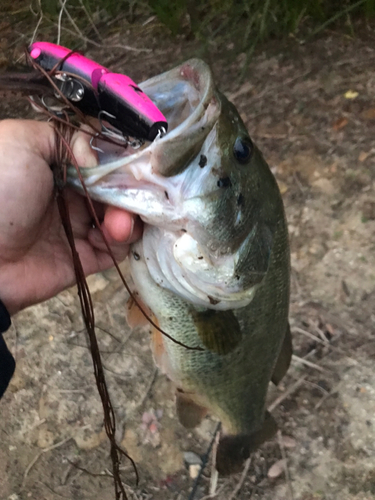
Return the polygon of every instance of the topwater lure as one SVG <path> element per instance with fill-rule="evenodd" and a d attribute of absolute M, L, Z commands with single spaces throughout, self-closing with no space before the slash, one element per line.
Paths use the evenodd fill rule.
<path fill-rule="evenodd" d="M 125 135 L 134 137 L 142 141 L 146 140 L 152 141 L 157 137 L 163 136 L 167 131 L 168 125 L 164 116 L 152 101 L 138 86 L 132 79 L 125 75 L 110 72 L 110 70 L 78 53 L 61 46 L 46 42 L 35 42 L 28 49 L 31 58 L 46 71 L 54 71 L 53 80 L 62 94 L 76 107 L 85 114 L 104 120 Z"/>

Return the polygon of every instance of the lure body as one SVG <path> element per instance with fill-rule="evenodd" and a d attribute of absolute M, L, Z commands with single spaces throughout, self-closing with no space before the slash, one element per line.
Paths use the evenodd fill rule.
<path fill-rule="evenodd" d="M 76 52 L 58 45 L 46 42 L 35 42 L 28 48 L 30 57 L 46 71 L 57 70 L 55 81 L 63 95 L 85 114 L 101 118 L 126 135 L 145 140 L 152 141 L 158 136 L 166 133 L 168 126 L 165 117 L 152 101 L 138 86 L 132 79 L 125 75 L 113 73 L 108 69 Z"/>

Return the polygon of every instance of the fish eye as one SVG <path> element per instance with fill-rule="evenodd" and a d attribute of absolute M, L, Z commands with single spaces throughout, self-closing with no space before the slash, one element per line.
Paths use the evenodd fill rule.
<path fill-rule="evenodd" d="M 249 162 L 251 158 L 253 150 L 253 146 L 251 140 L 248 138 L 243 139 L 245 138 L 238 137 L 235 142 L 233 149 L 234 157 L 235 155 L 236 160 L 243 164 L 245 164 Z"/>

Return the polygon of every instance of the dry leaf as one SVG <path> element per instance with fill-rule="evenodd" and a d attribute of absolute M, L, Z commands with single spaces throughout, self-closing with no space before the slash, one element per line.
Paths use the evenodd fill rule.
<path fill-rule="evenodd" d="M 253 90 L 254 86 L 254 85 L 249 82 L 245 82 L 239 89 L 231 94 L 230 93 L 229 100 L 234 100 L 239 97 L 243 95 L 248 93 Z"/>
<path fill-rule="evenodd" d="M 364 119 L 369 120 L 375 120 L 375 108 L 370 108 L 366 110 L 365 110 L 361 113 L 361 117 Z"/>
<path fill-rule="evenodd" d="M 348 123 L 348 119 L 344 117 L 341 117 L 334 122 L 332 126 L 335 131 L 337 131 L 345 127 Z"/>
<path fill-rule="evenodd" d="M 285 194 L 287 192 L 288 188 L 287 184 L 280 180 L 277 180 L 277 183 L 281 194 Z"/>
<path fill-rule="evenodd" d="M 363 205 L 362 210 L 363 217 L 367 219 L 368 220 L 375 220 L 375 201 L 371 200 L 366 200 Z"/>
<path fill-rule="evenodd" d="M 344 94 L 344 95 L 346 99 L 354 99 L 360 94 L 357 91 L 349 90 Z"/>
<path fill-rule="evenodd" d="M 285 469 L 285 461 L 286 460 L 282 459 L 274 463 L 270 468 L 267 475 L 269 479 L 275 479 L 281 476 L 283 473 Z"/>
<path fill-rule="evenodd" d="M 358 161 L 360 162 L 364 162 L 367 159 L 370 154 L 370 152 L 366 152 L 362 151 L 361 152 L 358 157 Z"/>
<path fill-rule="evenodd" d="M 283 435 L 282 436 L 281 441 L 283 446 L 286 448 L 295 448 L 296 444 L 296 443 L 295 439 L 289 436 Z"/>

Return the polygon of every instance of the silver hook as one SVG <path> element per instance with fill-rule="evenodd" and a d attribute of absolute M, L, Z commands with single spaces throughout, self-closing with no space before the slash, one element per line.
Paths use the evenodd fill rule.
<path fill-rule="evenodd" d="M 102 115 L 105 115 L 111 118 L 116 119 L 116 117 L 105 110 L 101 110 L 98 115 L 98 119 L 101 127 L 102 134 L 108 137 L 112 138 L 121 142 L 125 142 L 126 145 L 128 145 L 134 149 L 138 149 L 140 147 L 144 144 L 144 139 L 134 139 L 132 142 L 129 137 L 116 131 L 116 129 L 109 127 L 103 124 L 102 119 Z"/>
<path fill-rule="evenodd" d="M 91 136 L 90 141 L 90 147 L 94 150 L 96 151 L 104 154 L 104 151 L 102 149 L 95 146 L 93 144 L 94 139 L 98 137 L 101 134 L 97 133 L 93 136 Z"/>
<path fill-rule="evenodd" d="M 165 136 L 167 132 L 165 128 L 166 127 L 161 127 L 158 131 L 157 135 L 155 139 L 156 140 L 163 138 Z"/>

